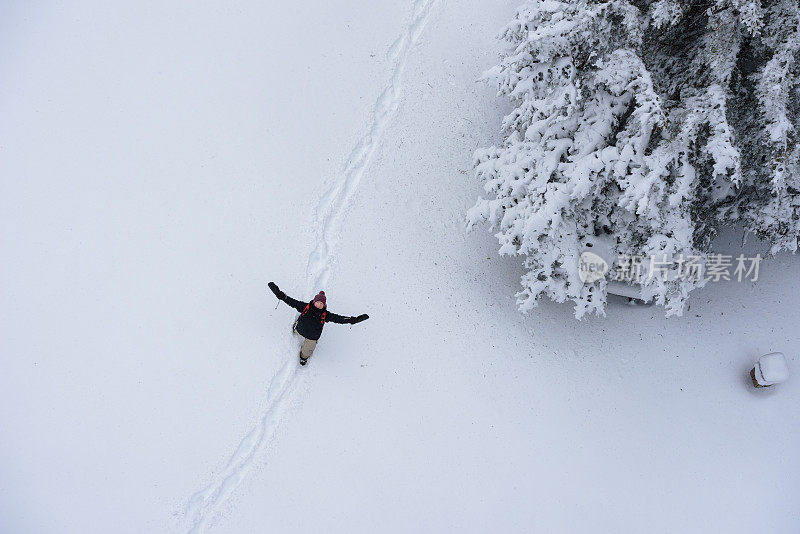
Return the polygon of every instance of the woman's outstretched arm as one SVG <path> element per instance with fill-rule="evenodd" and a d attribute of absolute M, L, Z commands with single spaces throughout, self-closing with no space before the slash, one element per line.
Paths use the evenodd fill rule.
<path fill-rule="evenodd" d="M 357 317 L 352 317 L 339 315 L 332 312 L 326 312 L 326 322 L 331 322 L 341 324 L 355 324 L 363 321 L 369 318 L 368 314 L 363 314 Z"/>
<path fill-rule="evenodd" d="M 269 282 L 268 286 L 278 299 L 286 303 L 301 313 L 307 304 L 307 303 L 300 301 L 290 297 L 280 290 L 277 285 L 273 282 Z"/>

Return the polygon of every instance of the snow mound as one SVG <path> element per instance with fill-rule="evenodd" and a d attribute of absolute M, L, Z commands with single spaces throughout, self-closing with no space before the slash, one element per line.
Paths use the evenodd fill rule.
<path fill-rule="evenodd" d="M 761 385 L 771 385 L 784 382 L 788 379 L 788 367 L 783 353 L 779 352 L 773 352 L 760 357 L 756 366 L 756 374 L 758 381 Z"/>

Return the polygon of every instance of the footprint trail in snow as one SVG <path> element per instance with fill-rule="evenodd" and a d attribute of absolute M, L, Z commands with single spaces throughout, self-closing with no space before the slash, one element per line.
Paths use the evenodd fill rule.
<path fill-rule="evenodd" d="M 316 244 L 308 259 L 306 295 L 326 286 L 330 275 L 333 251 L 340 232 L 345 211 L 374 155 L 380 147 L 387 128 L 396 114 L 401 101 L 401 82 L 410 50 L 415 45 L 429 18 L 432 9 L 438 0 L 415 0 L 411 20 L 389 50 L 388 57 L 393 66 L 389 80 L 375 104 L 370 125 L 351 153 L 340 178 L 334 182 L 320 199 L 315 212 Z M 303 373 L 298 373 L 297 353 L 298 345 L 288 333 L 280 348 L 281 353 L 288 354 L 288 359 L 273 378 L 268 389 L 266 409 L 258 424 L 246 435 L 221 472 L 214 475 L 212 482 L 191 497 L 186 507 L 186 516 L 189 533 L 200 533 L 222 508 L 235 490 L 251 470 L 274 435 L 287 404 Z"/>
<path fill-rule="evenodd" d="M 413 5 L 413 15 L 411 21 L 402 34 L 390 47 L 388 55 L 394 66 L 389 82 L 377 100 L 373 111 L 371 125 L 351 152 L 341 178 L 332 185 L 320 200 L 316 212 L 316 246 L 309 258 L 307 270 L 307 294 L 326 285 L 330 274 L 332 255 L 331 251 L 340 232 L 341 220 L 346 207 L 352 198 L 364 173 L 382 142 L 386 129 L 394 117 L 399 107 L 401 99 L 401 83 L 409 51 L 417 41 L 427 22 L 432 8 L 438 0 L 417 0 Z"/>

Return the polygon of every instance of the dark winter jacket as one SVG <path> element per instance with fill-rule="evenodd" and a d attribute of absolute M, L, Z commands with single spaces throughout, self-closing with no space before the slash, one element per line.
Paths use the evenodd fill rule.
<path fill-rule="evenodd" d="M 325 323 L 329 322 L 341 324 L 355 324 L 369 318 L 366 314 L 356 317 L 343 316 L 329 311 L 324 307 L 321 309 L 317 309 L 312 302 L 303 302 L 290 297 L 278 289 L 277 286 L 270 285 L 270 289 L 275 293 L 276 297 L 297 310 L 300 314 L 296 324 L 295 328 L 300 335 L 307 339 L 318 340 L 320 337 Z"/>

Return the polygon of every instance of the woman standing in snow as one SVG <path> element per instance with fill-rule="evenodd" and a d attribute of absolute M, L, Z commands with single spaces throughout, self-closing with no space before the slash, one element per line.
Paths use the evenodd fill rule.
<path fill-rule="evenodd" d="M 301 313 L 293 326 L 293 332 L 304 338 L 299 355 L 301 365 L 306 365 L 307 361 L 311 356 L 321 335 L 325 323 L 330 322 L 342 324 L 355 324 L 370 318 L 366 313 L 354 318 L 340 315 L 327 311 L 326 304 L 326 297 L 324 291 L 320 291 L 311 302 L 306 303 L 292 298 L 283 293 L 274 282 L 269 282 L 268 286 L 278 299 L 286 303 Z"/>

